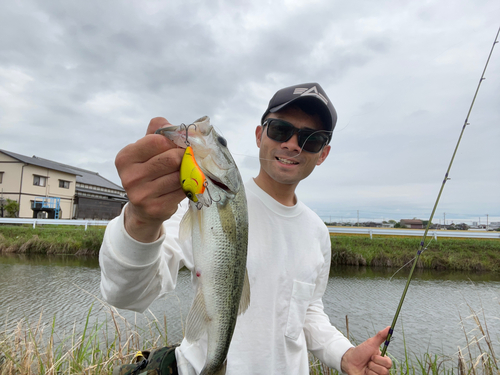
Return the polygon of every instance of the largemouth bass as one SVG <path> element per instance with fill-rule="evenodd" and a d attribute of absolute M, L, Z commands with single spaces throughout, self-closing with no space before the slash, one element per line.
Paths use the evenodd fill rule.
<path fill-rule="evenodd" d="M 159 129 L 157 133 L 165 135 L 181 148 L 191 147 L 198 167 L 203 171 L 206 188 L 194 197 L 190 197 L 190 206 L 181 223 L 180 234 L 181 239 L 191 236 L 193 248 L 194 266 L 193 277 L 197 279 L 197 289 L 193 303 L 187 318 L 186 331 L 187 342 L 196 342 L 206 331 L 207 335 L 207 355 L 205 365 L 201 371 L 201 375 L 214 375 L 225 374 L 227 356 L 238 314 L 243 312 L 248 308 L 250 301 L 250 287 L 246 267 L 248 235 L 248 219 L 246 197 L 242 180 L 235 163 L 227 147 L 226 140 L 218 134 L 210 124 L 210 120 L 206 115 L 190 125 L 175 126 Z"/>

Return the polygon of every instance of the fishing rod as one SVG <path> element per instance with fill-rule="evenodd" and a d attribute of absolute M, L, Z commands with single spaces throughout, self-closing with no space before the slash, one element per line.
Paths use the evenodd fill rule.
<path fill-rule="evenodd" d="M 423 236 L 421 240 L 419 249 L 415 258 L 409 275 L 402 295 L 388 334 L 382 350 L 381 355 L 385 356 L 389 344 L 405 297 L 412 277 L 421 253 L 425 250 L 424 244 L 434 215 L 446 182 L 449 180 L 449 173 L 458 149 L 460 143 L 466 127 L 469 124 L 468 120 L 476 99 L 481 84 L 484 79 L 484 75 L 494 48 L 498 42 L 498 38 L 500 31 L 499 27 L 484 68 L 473 98 L 463 126 L 451 159 L 436 200 L 428 222 L 427 223 Z"/>

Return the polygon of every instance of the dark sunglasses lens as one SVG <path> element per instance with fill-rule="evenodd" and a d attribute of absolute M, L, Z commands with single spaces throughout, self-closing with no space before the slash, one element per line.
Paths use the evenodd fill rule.
<path fill-rule="evenodd" d="M 304 150 L 309 152 L 316 153 L 320 151 L 326 143 L 327 141 L 326 137 L 322 133 L 316 132 L 318 133 L 305 133 L 299 134 L 299 146 L 303 148 Z"/>
<path fill-rule="evenodd" d="M 306 151 L 316 153 L 320 151 L 327 141 L 327 137 L 323 133 L 311 131 L 303 130 L 298 131 L 293 125 L 283 120 L 272 119 L 267 121 L 267 136 L 277 142 L 287 142 L 297 130 L 298 132 L 298 145 Z"/>
<path fill-rule="evenodd" d="M 273 121 L 268 121 L 268 129 L 267 133 L 268 137 L 276 141 L 281 142 L 285 142 L 289 140 L 293 136 L 294 132 L 294 128 L 291 124 L 281 121 Z"/>

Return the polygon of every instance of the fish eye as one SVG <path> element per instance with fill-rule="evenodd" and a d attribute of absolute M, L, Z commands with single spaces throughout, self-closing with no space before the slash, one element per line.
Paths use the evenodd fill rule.
<path fill-rule="evenodd" d="M 226 139 L 220 136 L 218 136 L 218 142 L 225 147 L 227 147 L 227 143 Z"/>

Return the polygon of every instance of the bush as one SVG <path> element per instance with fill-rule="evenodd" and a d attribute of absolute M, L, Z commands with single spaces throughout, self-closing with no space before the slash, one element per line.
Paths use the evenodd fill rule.
<path fill-rule="evenodd" d="M 7 203 L 4 207 L 4 209 L 7 213 L 7 217 L 14 218 L 18 216 L 19 208 L 19 203 L 16 201 L 10 199 L 6 199 Z"/>

